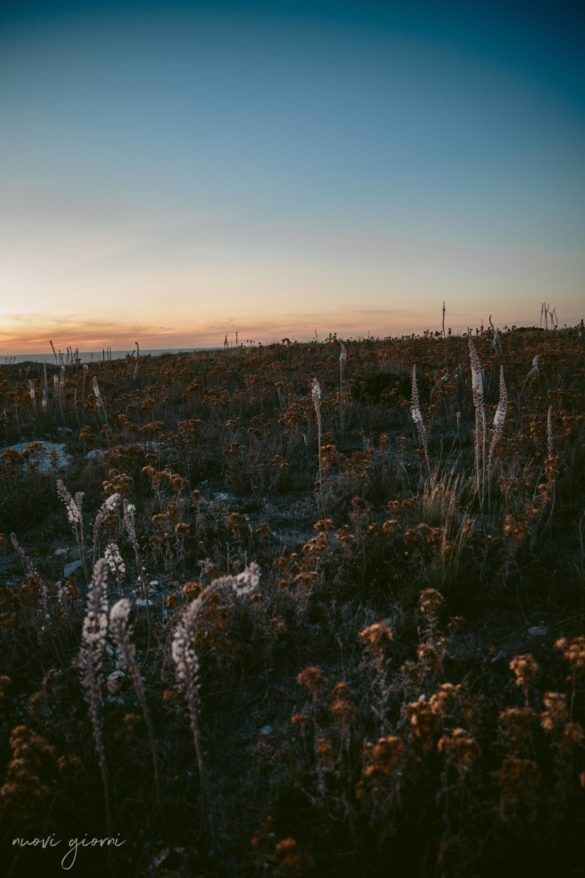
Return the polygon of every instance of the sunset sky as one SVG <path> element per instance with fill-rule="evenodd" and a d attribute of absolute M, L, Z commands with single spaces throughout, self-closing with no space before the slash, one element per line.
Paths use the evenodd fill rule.
<path fill-rule="evenodd" d="M 226 331 L 262 342 L 327 335 L 393 335 L 440 326 L 442 300 L 447 302 L 447 323 L 456 331 L 492 317 L 497 324 L 538 324 L 542 300 L 556 307 L 560 323 L 575 324 L 585 313 L 585 21 L 580 2 L 390 2 L 303 0 L 184 2 L 2 0 L 0 22 L 0 354 L 48 351 L 48 340 L 86 350 L 131 348 L 136 338 L 143 348 L 188 347 L 222 344 Z"/>

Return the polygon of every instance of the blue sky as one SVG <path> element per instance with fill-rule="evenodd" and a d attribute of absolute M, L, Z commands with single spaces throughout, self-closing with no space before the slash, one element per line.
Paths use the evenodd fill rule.
<path fill-rule="evenodd" d="M 4 3 L 0 17 L 0 351 L 45 350 L 49 337 L 81 348 L 131 346 L 135 338 L 151 347 L 214 344 L 229 330 L 261 341 L 335 331 L 342 335 L 395 334 L 439 326 L 442 299 L 447 300 L 447 323 L 460 330 L 492 315 L 497 323 L 537 323 L 543 299 L 555 306 L 561 322 L 573 323 L 582 316 L 585 273 L 585 66 L 582 59 L 584 20 L 577 4 L 320 2 L 99 2 L 27 3 Z"/>

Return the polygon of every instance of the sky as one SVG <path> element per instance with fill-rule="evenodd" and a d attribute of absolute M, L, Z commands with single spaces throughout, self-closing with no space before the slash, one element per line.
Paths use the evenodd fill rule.
<path fill-rule="evenodd" d="M 49 345 L 102 349 L 193 347 L 222 344 L 226 334 L 265 343 L 287 337 L 393 335 L 440 328 L 442 301 L 446 302 L 446 324 L 456 332 L 492 318 L 497 325 L 538 325 L 543 300 L 556 309 L 560 324 L 575 324 L 585 313 L 585 12 L 579 3 L 499 2 L 386 2 L 370 0 L 218 0 L 207 2 L 2 0 L 0 24 L 0 354 L 49 351 Z"/>

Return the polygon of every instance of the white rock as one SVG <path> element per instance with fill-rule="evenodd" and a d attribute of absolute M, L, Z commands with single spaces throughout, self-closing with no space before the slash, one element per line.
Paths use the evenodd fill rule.
<path fill-rule="evenodd" d="M 88 451 L 86 455 L 86 460 L 91 461 L 101 462 L 104 458 L 104 454 L 103 450 L 99 449 L 93 449 Z"/>
<path fill-rule="evenodd" d="M 533 637 L 543 637 L 547 636 L 548 632 L 548 628 L 543 625 L 537 625 L 529 628 L 528 630 L 528 634 Z"/>
<path fill-rule="evenodd" d="M 64 575 L 63 573 L 65 579 L 69 578 L 75 574 L 79 570 L 83 568 L 83 564 L 81 560 L 77 560 L 69 563 L 64 566 Z"/>
<path fill-rule="evenodd" d="M 42 473 L 48 473 L 58 470 L 65 469 L 70 463 L 70 457 L 65 450 L 66 447 L 64 443 L 55 443 L 42 440 L 28 442 L 22 442 L 2 449 L 0 453 L 7 451 L 13 451 L 19 454 L 29 450 L 34 446 L 32 457 L 33 462 L 38 466 L 38 470 Z M 30 464 L 24 466 L 28 468 Z"/>

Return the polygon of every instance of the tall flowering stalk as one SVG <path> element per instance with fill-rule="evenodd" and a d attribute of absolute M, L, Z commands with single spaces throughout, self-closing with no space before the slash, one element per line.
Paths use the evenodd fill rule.
<path fill-rule="evenodd" d="M 46 361 L 43 365 L 43 388 L 41 405 L 44 412 L 46 412 L 48 407 L 48 386 L 47 365 Z"/>
<path fill-rule="evenodd" d="M 527 383 L 533 379 L 537 378 L 539 374 L 539 365 L 540 355 L 536 354 L 533 358 L 530 371 L 529 371 L 525 380 L 525 383 Z"/>
<path fill-rule="evenodd" d="M 347 361 L 347 353 L 346 348 L 343 342 L 339 340 L 341 348 L 339 359 L 340 387 L 340 427 L 341 433 L 343 436 L 344 424 L 344 411 L 343 388 L 343 381 L 344 371 Z"/>
<path fill-rule="evenodd" d="M 111 835 L 111 817 L 109 779 L 103 737 L 103 660 L 108 631 L 107 562 L 101 558 L 94 567 L 88 593 L 86 612 L 83 625 L 81 645 L 78 660 L 78 665 L 81 675 L 81 683 L 89 709 L 98 760 L 102 777 L 108 835 Z"/>
<path fill-rule="evenodd" d="M 31 379 L 28 379 L 28 383 L 29 393 L 31 401 L 34 414 L 36 415 L 37 408 L 35 384 Z"/>
<path fill-rule="evenodd" d="M 547 412 L 547 453 L 550 458 L 554 453 L 553 429 L 552 422 L 552 405 L 550 405 Z"/>
<path fill-rule="evenodd" d="M 88 371 L 88 365 L 84 364 L 82 368 L 82 373 L 81 396 L 81 404 L 82 412 L 85 408 L 85 404 L 86 386 Z"/>
<path fill-rule="evenodd" d="M 107 425 L 108 421 L 106 409 L 103 400 L 97 379 L 98 378 L 94 375 L 92 379 L 92 386 L 95 399 L 96 403 L 96 407 L 98 412 L 103 419 L 105 424 Z"/>
<path fill-rule="evenodd" d="M 82 511 L 84 492 L 77 492 L 74 499 L 60 478 L 57 481 L 57 491 L 60 498 L 65 506 L 69 523 L 71 526 L 77 543 L 79 555 L 81 560 L 86 578 L 89 578 L 87 565 L 85 555 L 85 541 Z"/>
<path fill-rule="evenodd" d="M 108 515 L 116 510 L 121 503 L 121 494 L 115 493 L 105 499 L 98 511 L 94 522 L 93 543 L 93 556 L 94 564 L 97 558 L 99 536 L 104 522 Z"/>
<path fill-rule="evenodd" d="M 18 555 L 23 565 L 26 576 L 32 579 L 40 579 L 32 561 L 20 545 L 16 535 L 13 531 L 10 536 L 13 547 L 15 551 Z"/>
<path fill-rule="evenodd" d="M 37 584 L 40 590 L 41 608 L 44 619 L 44 623 L 49 623 L 50 619 L 47 584 L 39 574 L 30 558 L 20 544 L 15 533 L 11 532 L 10 537 L 14 549 L 22 563 L 26 576 Z"/>
<path fill-rule="evenodd" d="M 321 395 L 321 387 L 318 379 L 314 377 L 311 383 L 311 395 L 316 416 L 317 428 L 318 454 L 319 489 L 320 494 L 322 490 L 322 457 L 321 453 L 322 439 Z"/>
<path fill-rule="evenodd" d="M 104 557 L 113 576 L 114 576 L 119 592 L 126 573 L 126 566 L 117 543 L 111 541 L 106 547 L 104 553 Z"/>
<path fill-rule="evenodd" d="M 499 399 L 494 416 L 492 433 L 489 451 L 488 462 L 488 474 L 491 470 L 494 451 L 498 443 L 502 439 L 508 404 L 508 396 L 504 376 L 503 366 L 500 366 Z"/>
<path fill-rule="evenodd" d="M 414 365 L 412 372 L 411 402 L 410 411 L 411 417 L 415 425 L 421 445 L 423 450 L 428 473 L 430 477 L 430 465 L 429 461 L 426 430 L 420 406 L 416 374 L 416 365 Z"/>
<path fill-rule="evenodd" d="M 213 823 L 209 803 L 209 798 L 200 735 L 199 715 L 200 711 L 200 691 L 199 662 L 196 650 L 195 638 L 199 614 L 204 604 L 212 594 L 225 588 L 230 588 L 239 596 L 251 593 L 259 583 L 260 572 L 257 564 L 253 562 L 241 573 L 235 576 L 230 575 L 216 579 L 186 608 L 174 632 L 172 643 L 172 658 L 175 664 L 177 682 L 182 692 L 186 702 L 197 761 L 202 797 L 203 816 L 207 821 L 213 835 Z"/>
<path fill-rule="evenodd" d="M 156 796 L 159 813 L 163 816 L 158 766 L 155 741 L 154 728 L 147 703 L 144 686 L 136 658 L 136 649 L 132 639 L 132 628 L 129 622 L 129 617 L 131 606 L 127 599 L 123 598 L 113 605 L 110 611 L 110 632 L 118 651 L 121 660 L 129 674 L 146 723 L 151 752 Z"/>
<path fill-rule="evenodd" d="M 480 360 L 471 337 L 468 341 L 471 367 L 473 401 L 475 412 L 474 448 L 476 478 L 476 489 L 480 495 L 480 499 L 483 500 L 483 490 L 485 483 L 486 451 L 486 420 L 484 399 L 483 374 Z"/>
<path fill-rule="evenodd" d="M 145 662 L 150 650 L 151 636 L 151 625 L 149 607 L 148 593 L 146 583 L 146 576 L 138 541 L 135 523 L 135 506 L 131 504 L 124 498 L 122 502 L 123 504 L 123 519 L 134 553 L 138 578 L 140 582 L 145 603 L 147 622 L 147 648 Z"/>

